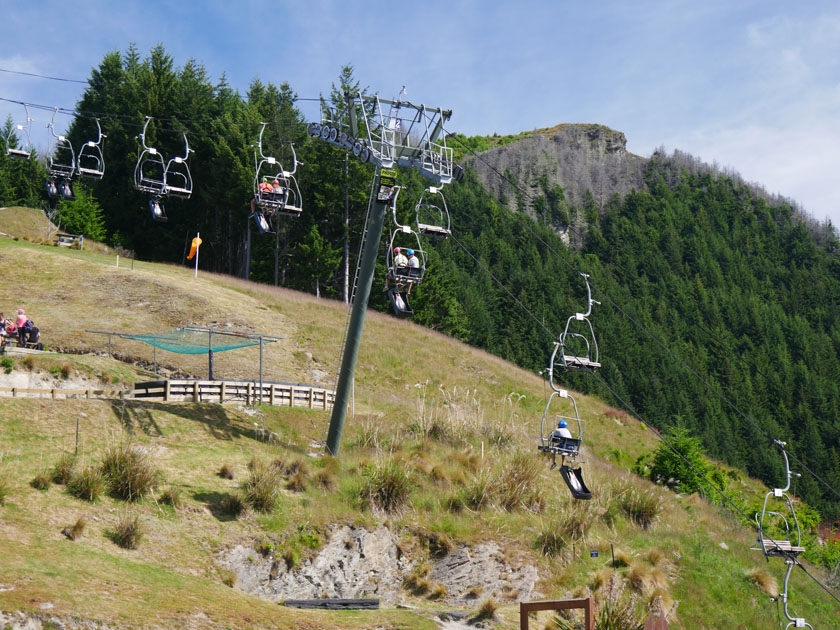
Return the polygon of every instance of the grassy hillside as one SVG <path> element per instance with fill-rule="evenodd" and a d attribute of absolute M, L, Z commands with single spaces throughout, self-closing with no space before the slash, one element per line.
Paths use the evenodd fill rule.
<path fill-rule="evenodd" d="M 0 578 L 0 609 L 104 621 L 117 627 L 306 628 L 434 628 L 437 611 L 462 609 L 474 614 L 488 598 L 498 604 L 494 625 L 517 627 L 516 590 L 477 588 L 467 604 L 442 591 L 424 568 L 461 547 L 494 541 L 506 566 L 534 565 L 540 574 L 532 599 L 577 596 L 589 588 L 602 600 L 614 571 L 643 608 L 656 594 L 677 607 L 674 628 L 765 628 L 774 623 L 776 608 L 747 576 L 750 569 L 781 583 L 782 567 L 749 550 L 755 536 L 727 513 L 695 496 L 679 497 L 628 472 L 635 458 L 658 444 L 647 428 L 594 398 L 577 397 L 586 424 L 585 471 L 595 499 L 573 504 L 563 483 L 534 448 L 546 392 L 539 376 L 413 324 L 370 312 L 358 364 L 354 414 L 349 416 L 340 458 L 323 458 L 317 448 L 329 418 L 322 412 L 282 408 L 74 400 L 0 399 Z M 0 303 L 5 312 L 22 305 L 41 328 L 45 344 L 67 353 L 37 363 L 15 358 L 10 374 L 42 370 L 59 378 L 86 376 L 121 383 L 149 378 L 150 348 L 116 339 L 113 348 L 120 357 L 147 363 L 140 367 L 86 353 L 103 353 L 108 342 L 84 329 L 150 333 L 185 324 L 224 326 L 284 337 L 265 351 L 266 379 L 332 385 L 346 312 L 343 304 L 202 273 L 196 281 L 188 268 L 142 263 L 117 267 L 113 254 L 73 251 L 5 239 L 0 242 L 0 264 L 16 284 L 4 283 Z M 255 565 L 265 556 L 294 570 L 316 555 L 338 524 L 372 528 L 385 523 L 395 534 L 410 568 L 396 598 L 417 608 L 331 613 L 294 610 L 248 595 L 218 558 L 236 545 L 250 546 Z M 37 477 L 49 478 L 61 457 L 75 451 L 77 421 L 80 433 L 76 471 L 99 467 L 108 451 L 129 444 L 158 470 L 157 486 L 138 501 L 125 501 L 105 491 L 93 502 L 77 498 L 62 483 L 36 490 Z M 837 627 L 838 609 L 832 600 L 798 571 L 792 579 L 791 607 L 818 628 Z M 234 512 L 235 502 L 248 488 L 248 478 L 272 464 L 280 491 L 272 509 Z M 217 377 L 256 378 L 258 351 L 246 348 L 217 356 Z M 207 359 L 157 353 L 165 368 L 205 377 Z M 145 534 L 133 550 L 114 543 L 116 529 L 124 519 L 136 517 Z M 762 492 L 760 485 L 743 478 L 732 483 L 730 492 L 747 500 Z M 279 437 L 269 445 L 254 432 L 254 422 L 261 422 Z M 61 531 L 85 519 L 84 533 L 72 542 Z M 232 480 L 218 474 L 223 466 L 233 472 Z M 165 501 L 177 494 L 174 508 Z"/>

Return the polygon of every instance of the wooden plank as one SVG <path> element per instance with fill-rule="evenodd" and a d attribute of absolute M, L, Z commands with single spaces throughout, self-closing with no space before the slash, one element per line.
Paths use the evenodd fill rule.
<path fill-rule="evenodd" d="M 336 598 L 334 599 L 287 599 L 284 603 L 288 607 L 311 609 L 343 610 L 366 609 L 379 609 L 380 605 L 379 599 L 370 598 L 350 599 L 342 599 Z"/>
<path fill-rule="evenodd" d="M 222 381 L 220 392 L 220 403 L 224 402 L 224 401 L 226 397 L 226 391 L 227 383 L 226 381 Z"/>

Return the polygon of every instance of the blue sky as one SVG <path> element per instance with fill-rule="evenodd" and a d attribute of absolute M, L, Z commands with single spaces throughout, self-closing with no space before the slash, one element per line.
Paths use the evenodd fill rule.
<path fill-rule="evenodd" d="M 144 57 L 155 44 L 162 44 L 180 67 L 191 57 L 204 64 L 213 81 L 225 73 L 229 83 L 244 93 L 252 79 L 289 83 L 301 99 L 328 93 L 343 64 L 352 63 L 360 83 L 390 98 L 405 84 L 409 101 L 453 109 L 449 129 L 469 135 L 516 132 L 568 122 L 600 123 L 626 133 L 629 151 L 647 157 L 656 147 L 676 148 L 736 171 L 772 192 L 796 199 L 812 216 L 840 225 L 840 203 L 835 182 L 840 164 L 840 2 L 654 0 L 579 2 L 557 0 L 506 2 L 467 0 L 408 2 L 310 0 L 306 2 L 125 0 L 72 2 L 0 0 L 0 68 L 84 80 L 108 51 L 125 51 L 132 41 Z M 0 72 L 0 97 L 52 106 L 73 107 L 85 85 L 32 78 Z M 33 133 L 36 146 L 47 147 L 46 114 L 34 114 Z M 23 108 L 0 101 L 0 116 L 22 118 Z M 310 121 L 318 116 L 315 106 L 303 102 L 301 108 Z"/>

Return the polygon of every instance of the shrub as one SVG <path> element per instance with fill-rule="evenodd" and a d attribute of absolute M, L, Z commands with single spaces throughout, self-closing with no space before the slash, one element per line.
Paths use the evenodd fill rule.
<path fill-rule="evenodd" d="M 293 474 L 289 476 L 287 486 L 288 489 L 296 492 L 302 492 L 306 490 L 307 482 L 307 475 L 304 469 L 300 468 Z"/>
<path fill-rule="evenodd" d="M 62 485 L 66 484 L 72 479 L 76 463 L 76 457 L 73 455 L 65 452 L 59 459 L 52 470 L 52 481 L 58 484 Z"/>
<path fill-rule="evenodd" d="M 118 521 L 114 528 L 110 533 L 110 537 L 114 543 L 123 548 L 128 549 L 135 549 L 139 544 L 146 532 L 140 521 L 138 516 L 125 516 Z"/>
<path fill-rule="evenodd" d="M 431 584 L 427 578 L 430 572 L 430 566 L 426 563 L 420 563 L 416 565 L 405 579 L 404 584 L 411 592 L 417 595 L 421 595 L 429 591 Z"/>
<path fill-rule="evenodd" d="M 35 476 L 30 483 L 30 486 L 38 490 L 44 491 L 50 488 L 51 482 L 51 474 L 47 471 L 43 471 Z"/>
<path fill-rule="evenodd" d="M 382 510 L 387 513 L 394 513 L 400 510 L 407 502 L 409 497 L 411 486 L 410 480 L 404 466 L 390 459 L 387 463 L 376 466 L 366 466 L 363 472 L 364 477 L 360 493 L 360 497 L 364 506 Z"/>
<path fill-rule="evenodd" d="M 274 468 L 266 465 L 262 461 L 253 460 L 250 466 L 249 477 L 242 487 L 243 497 L 245 502 L 257 511 L 266 513 L 273 511 L 276 506 L 279 494 L 280 472 Z"/>
<path fill-rule="evenodd" d="M 181 496 L 180 489 L 175 487 L 169 487 L 163 491 L 158 502 L 174 507 L 178 507 L 181 503 Z"/>
<path fill-rule="evenodd" d="M 548 557 L 554 557 L 558 555 L 567 544 L 563 531 L 557 521 L 553 520 L 547 520 L 543 525 L 537 536 L 536 543 L 536 548 L 544 555 Z"/>
<path fill-rule="evenodd" d="M 324 468 L 317 471 L 314 476 L 314 481 L 320 486 L 326 490 L 331 491 L 336 487 L 336 474 L 327 468 Z"/>
<path fill-rule="evenodd" d="M 136 451 L 126 444 L 121 446 L 112 446 L 105 453 L 101 467 L 102 472 L 108 481 L 113 494 L 120 498 L 130 501 L 137 501 L 158 486 L 161 475 L 152 463 L 149 457 L 143 453 Z"/>
<path fill-rule="evenodd" d="M 5 356 L 0 361 L 0 365 L 6 374 L 10 374 L 13 370 L 14 366 L 14 362 L 11 357 Z"/>
<path fill-rule="evenodd" d="M 762 568 L 752 568 L 746 572 L 745 577 L 748 581 L 756 585 L 759 589 L 773 598 L 777 597 L 779 593 L 778 584 L 774 576 Z"/>
<path fill-rule="evenodd" d="M 219 569 L 222 583 L 229 587 L 234 587 L 237 581 L 236 574 L 232 570 L 228 569 Z"/>
<path fill-rule="evenodd" d="M 94 466 L 87 466 L 86 468 L 74 473 L 67 485 L 68 492 L 78 498 L 92 502 L 97 501 L 105 489 L 106 481 L 100 469 Z"/>
<path fill-rule="evenodd" d="M 429 594 L 429 598 L 435 600 L 444 598 L 447 594 L 447 587 L 443 584 L 437 584 L 433 585 Z"/>
<path fill-rule="evenodd" d="M 687 429 L 672 427 L 667 432 L 668 441 L 680 455 L 676 453 L 664 442 L 659 445 L 654 453 L 650 469 L 650 478 L 654 481 L 668 486 L 682 493 L 688 493 L 701 492 L 707 485 L 702 476 L 709 472 L 709 467 L 704 458 L 701 442 L 699 438 L 693 437 Z"/>

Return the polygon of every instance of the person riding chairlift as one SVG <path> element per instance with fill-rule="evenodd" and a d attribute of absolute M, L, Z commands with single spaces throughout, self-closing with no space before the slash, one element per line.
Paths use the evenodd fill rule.
<path fill-rule="evenodd" d="M 553 446 L 559 446 L 564 445 L 567 438 L 571 439 L 572 435 L 568 428 L 565 420 L 559 420 L 556 429 L 551 433 L 550 440 L 550 444 Z M 552 450 L 552 463 L 550 469 L 556 469 L 556 451 Z M 561 467 L 565 465 L 565 453 L 561 453 Z"/>

